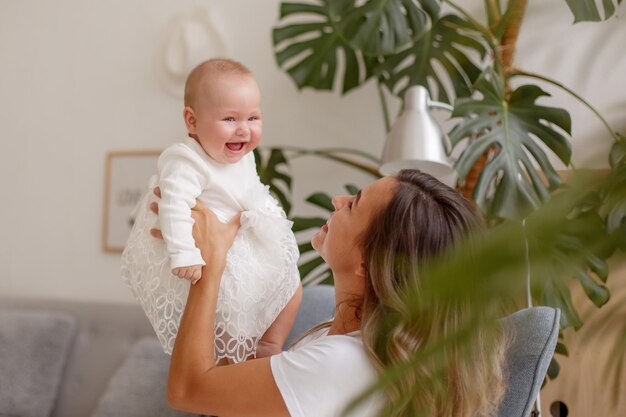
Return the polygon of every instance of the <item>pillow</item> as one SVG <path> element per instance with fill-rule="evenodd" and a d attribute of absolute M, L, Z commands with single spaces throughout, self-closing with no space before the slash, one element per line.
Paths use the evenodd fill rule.
<path fill-rule="evenodd" d="M 0 309 L 0 416 L 45 417 L 51 415 L 59 390 L 64 370 L 77 328 L 75 319 L 64 314 L 23 310 Z"/>
<path fill-rule="evenodd" d="M 164 353 L 159 342 L 155 337 L 140 339 L 133 347 L 129 355 L 121 366 L 116 371 L 110 381 L 107 389 L 100 399 L 99 404 L 93 417 L 146 417 L 150 416 L 169 417 L 185 417 L 194 415 L 174 410 L 168 406 L 166 398 L 167 379 L 170 357 Z"/>

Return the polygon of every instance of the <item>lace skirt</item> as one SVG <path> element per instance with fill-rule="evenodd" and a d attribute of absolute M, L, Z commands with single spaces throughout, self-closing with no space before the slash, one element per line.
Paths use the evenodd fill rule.
<path fill-rule="evenodd" d="M 226 267 L 221 281 L 217 304 L 215 328 L 206 330 L 215 332 L 215 361 L 226 358 L 232 362 L 241 362 L 251 355 L 255 354 L 258 341 L 295 293 L 300 281 L 296 263 L 299 255 L 296 241 L 290 229 L 292 223 L 285 219 L 281 209 L 268 204 L 265 208 L 242 213 L 240 230 L 227 256 Z M 149 230 L 155 226 L 157 218 L 148 208 L 154 197 L 150 191 L 141 200 L 135 222 L 122 257 L 121 275 L 124 282 L 131 290 L 140 303 L 157 335 L 165 353 L 171 354 L 188 294 L 190 282 L 172 275 L 165 242 L 150 235 Z"/>

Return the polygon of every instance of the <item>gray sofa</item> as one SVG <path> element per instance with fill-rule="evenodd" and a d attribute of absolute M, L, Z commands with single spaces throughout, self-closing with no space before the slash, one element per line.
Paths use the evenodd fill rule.
<path fill-rule="evenodd" d="M 147 319 L 138 305 L 42 300 L 0 299 L 0 417 L 102 417 L 106 416 L 125 417 L 183 416 L 188 415 L 169 409 L 165 399 L 165 379 L 169 357 L 163 353 Z M 302 306 L 287 344 L 309 327 L 331 317 L 334 312 L 334 292 L 331 286 L 305 288 Z"/>
<path fill-rule="evenodd" d="M 181 417 L 190 415 L 173 410 L 166 405 L 165 387 L 169 357 L 163 353 L 142 310 L 136 305 L 0 299 L 0 417 Z M 497 417 L 527 416 L 542 382 L 558 336 L 559 310 L 544 307 L 523 310 L 506 319 L 505 323 L 515 334 L 507 359 L 508 377 L 508 389 Z M 331 317 L 334 312 L 334 288 L 327 286 L 305 287 L 301 309 L 286 345 L 308 328 Z"/>

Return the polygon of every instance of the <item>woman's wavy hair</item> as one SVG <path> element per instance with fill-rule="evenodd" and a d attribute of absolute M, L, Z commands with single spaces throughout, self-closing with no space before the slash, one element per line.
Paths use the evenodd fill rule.
<path fill-rule="evenodd" d="M 470 312 L 462 297 L 429 301 L 426 308 L 420 310 L 418 318 L 407 310 L 406 291 L 421 287 L 423 267 L 473 234 L 485 229 L 482 217 L 474 205 L 457 192 L 426 173 L 413 170 L 401 170 L 397 176 L 397 188 L 388 206 L 375 216 L 363 238 L 365 266 L 368 275 L 360 311 L 361 325 L 364 347 L 376 366 L 381 370 L 399 365 L 413 357 L 418 350 L 429 348 L 443 337 L 451 336 L 467 323 Z M 472 333 L 464 347 L 454 345 L 446 347 L 442 358 L 424 360 L 406 372 L 386 390 L 390 406 L 388 413 L 393 416 L 462 417 L 489 416 L 493 414 L 504 392 L 502 364 L 507 343 L 502 330 L 496 330 L 495 335 L 479 325 Z M 417 385 L 427 381 L 439 382 L 416 390 Z"/>

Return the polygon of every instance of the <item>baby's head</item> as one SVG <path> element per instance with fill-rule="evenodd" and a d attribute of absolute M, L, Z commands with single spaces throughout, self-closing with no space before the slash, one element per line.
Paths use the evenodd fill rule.
<path fill-rule="evenodd" d="M 185 108 L 183 114 L 189 136 L 195 139 L 209 156 L 220 163 L 235 163 L 258 145 L 262 132 L 259 88 L 250 70 L 236 61 L 218 58 L 206 61 L 199 65 L 191 72 L 186 81 L 184 101 Z"/>

